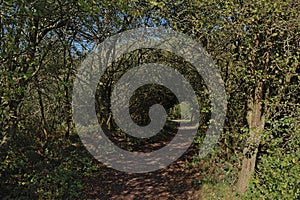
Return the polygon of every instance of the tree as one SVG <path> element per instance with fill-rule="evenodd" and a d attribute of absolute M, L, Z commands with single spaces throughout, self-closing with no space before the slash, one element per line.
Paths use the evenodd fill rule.
<path fill-rule="evenodd" d="M 63 153 L 56 149 L 50 155 L 51 139 L 57 137 L 57 131 L 68 138 L 72 132 L 71 111 L 71 95 L 72 81 L 77 68 L 90 50 L 111 35 L 140 26 L 168 26 L 180 32 L 187 34 L 201 43 L 214 59 L 221 72 L 226 85 L 228 101 L 228 111 L 224 133 L 219 141 L 220 152 L 212 159 L 229 161 L 239 171 L 237 186 L 240 193 L 245 193 L 250 181 L 251 190 L 260 189 L 260 194 L 267 195 L 270 190 L 277 195 L 273 188 L 278 189 L 283 197 L 292 197 L 298 190 L 290 189 L 297 185 L 297 175 L 291 177 L 289 185 L 279 185 L 287 176 L 288 169 L 297 172 L 297 168 L 292 168 L 298 161 L 300 157 L 292 157 L 290 151 L 297 156 L 299 146 L 298 142 L 299 118 L 299 80 L 300 41 L 299 14 L 300 5 L 297 1 L 289 0 L 283 2 L 278 0 L 272 1 L 265 0 L 253 2 L 243 1 L 225 1 L 215 2 L 211 0 L 197 1 L 192 0 L 184 1 L 175 0 L 155 1 L 112 1 L 106 0 L 99 2 L 88 0 L 49 1 L 45 0 L 29 2 L 24 0 L 16 1 L 7 1 L 0 2 L 0 129 L 1 171 L 1 185 L 12 184 L 12 188 L 23 180 L 26 186 L 30 185 L 33 177 L 23 175 L 22 171 L 27 162 L 32 162 L 27 166 L 32 166 L 34 162 L 28 161 L 31 154 L 56 162 L 51 156 Z M 111 125 L 110 97 L 114 84 L 130 67 L 149 62 L 157 62 L 173 66 L 190 81 L 203 104 L 208 105 L 210 100 L 201 100 L 208 95 L 201 78 L 190 65 L 177 56 L 159 50 L 143 49 L 128 54 L 113 63 L 102 78 L 99 85 L 100 94 L 97 105 L 102 119 L 101 123 Z M 147 109 L 153 104 L 159 102 L 169 109 L 175 104 L 179 103 L 169 91 L 156 85 L 139 89 L 132 98 L 131 114 L 138 124 L 145 124 L 149 121 Z M 281 168 L 281 176 L 273 176 L 276 167 Z M 54 175 L 57 169 L 62 175 L 67 171 L 54 166 Z M 209 108 L 203 111 L 205 121 L 209 113 Z M 269 186 L 271 180 L 276 182 L 276 187 Z M 281 158 L 284 162 L 276 160 L 274 156 Z M 37 179 L 46 175 L 41 172 Z M 261 181 L 262 187 L 256 181 Z M 141 98 L 148 101 L 140 101 Z"/>
<path fill-rule="evenodd" d="M 261 138 L 265 131 L 265 121 L 271 119 L 272 117 L 282 105 L 280 102 L 285 101 L 291 101 L 285 99 L 285 90 L 289 87 L 291 78 L 295 78 L 299 76 L 299 28 L 297 21 L 299 17 L 297 10 L 299 9 L 299 4 L 292 1 L 283 2 L 279 1 L 272 2 L 266 1 L 253 2 L 241 1 L 229 1 L 216 3 L 208 0 L 204 1 L 175 2 L 165 1 L 160 3 L 151 1 L 154 6 L 171 22 L 171 27 L 183 32 L 191 35 L 201 41 L 204 46 L 213 57 L 223 74 L 226 84 L 229 100 L 229 106 L 225 131 L 233 131 L 237 134 L 246 132 L 244 139 L 246 139 L 244 148 L 236 146 L 235 147 L 238 151 L 243 148 L 243 156 L 241 169 L 239 176 L 237 187 L 240 193 L 244 193 L 253 174 L 256 164 L 258 149 L 260 145 Z"/>

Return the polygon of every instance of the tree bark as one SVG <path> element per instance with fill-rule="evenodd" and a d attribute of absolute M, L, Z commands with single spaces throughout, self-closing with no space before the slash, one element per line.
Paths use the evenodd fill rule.
<path fill-rule="evenodd" d="M 244 157 L 242 163 L 242 168 L 239 174 L 237 185 L 237 189 L 239 193 L 244 194 L 247 188 L 255 169 L 256 159 L 258 148 L 260 141 L 260 135 L 264 128 L 265 121 L 264 120 L 263 97 L 263 82 L 258 82 L 253 95 L 248 102 L 248 108 L 249 110 L 247 114 L 247 120 L 249 128 L 249 137 L 247 141 L 247 144 L 243 151 Z"/>

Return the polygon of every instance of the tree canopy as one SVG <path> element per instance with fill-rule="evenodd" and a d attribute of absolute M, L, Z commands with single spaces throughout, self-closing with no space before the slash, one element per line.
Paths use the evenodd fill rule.
<path fill-rule="evenodd" d="M 299 95 L 300 25 L 299 2 L 292 0 L 229 1 L 193 0 L 181 1 L 165 0 L 161 1 L 151 0 L 110 1 L 78 0 L 57 1 L 51 0 L 32 1 L 18 0 L 5 0 L 0 2 L 0 192 L 0 197 L 6 199 L 14 198 L 53 199 L 57 198 L 70 199 L 85 197 L 85 183 L 102 169 L 83 147 L 76 132 L 72 117 L 72 88 L 77 69 L 92 49 L 107 38 L 118 33 L 140 27 L 167 27 L 189 36 L 203 45 L 204 49 L 210 54 L 219 70 L 225 85 L 228 104 L 224 130 L 214 150 L 205 158 L 199 159 L 197 151 L 193 151 L 192 159 L 186 159 L 185 167 L 199 169 L 201 176 L 195 178 L 195 184 L 214 187 L 221 182 L 238 192 L 239 197 L 247 199 L 259 198 L 266 199 L 298 199 L 300 195 L 299 185 L 300 139 L 299 126 L 300 118 Z M 211 112 L 209 94 L 202 77 L 189 62 L 171 53 L 158 49 L 140 49 L 122 56 L 109 67 L 99 81 L 95 106 L 100 124 L 107 130 L 110 139 L 129 151 L 139 151 L 140 146 L 170 141 L 175 135 L 169 132 L 179 125 L 171 121 L 158 136 L 147 139 L 138 139 L 127 135 L 118 128 L 113 119 L 110 100 L 113 88 L 122 75 L 135 66 L 145 63 L 161 63 L 176 68 L 191 84 L 201 105 L 198 133 L 191 148 L 197 149 L 203 141 L 203 134 L 208 127 Z M 180 103 L 169 89 L 156 85 L 148 85 L 138 89 L 131 99 L 130 112 L 132 119 L 140 126 L 148 125 L 150 119 L 148 113 L 151 106 L 158 103 L 164 106 L 171 120 L 180 118 L 178 111 L 191 108 L 178 108 Z M 195 186 L 194 190 L 202 190 Z"/>

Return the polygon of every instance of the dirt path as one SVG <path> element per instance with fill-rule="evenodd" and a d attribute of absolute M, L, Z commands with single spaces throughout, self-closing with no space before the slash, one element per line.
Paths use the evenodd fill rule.
<path fill-rule="evenodd" d="M 154 172 L 141 174 L 131 174 L 114 170 L 103 165 L 99 166 L 101 170 L 93 178 L 85 179 L 85 192 L 88 196 L 89 199 L 99 199 L 103 200 L 114 199 L 139 200 L 150 199 L 148 200 L 165 199 L 178 199 L 182 200 L 187 199 L 195 199 L 194 194 L 195 188 L 193 181 L 200 176 L 196 169 L 187 169 L 185 166 L 185 159 L 190 159 L 192 152 L 191 150 L 168 167 Z"/>
<path fill-rule="evenodd" d="M 84 192 L 88 197 L 90 199 L 108 200 L 113 199 L 140 200 L 173 199 L 185 200 L 190 199 L 199 199 L 194 196 L 195 187 L 194 181 L 200 178 L 199 172 L 196 168 L 190 169 L 186 169 L 186 160 L 192 162 L 192 156 L 196 154 L 197 150 L 191 146 L 179 159 L 166 168 L 154 172 L 139 174 L 132 174 L 118 171 L 107 167 L 100 163 L 97 164 L 99 169 L 101 169 L 90 178 L 85 180 L 85 185 Z M 155 142 L 147 142 L 143 143 L 143 150 L 150 151 L 160 148 L 167 144 L 174 136 L 174 134 L 170 134 L 164 141 L 160 138 Z M 123 138 L 118 141 L 120 147 L 126 142 Z M 183 128 L 189 130 L 197 127 L 185 127 Z M 142 149 L 134 149 L 138 151 Z"/>

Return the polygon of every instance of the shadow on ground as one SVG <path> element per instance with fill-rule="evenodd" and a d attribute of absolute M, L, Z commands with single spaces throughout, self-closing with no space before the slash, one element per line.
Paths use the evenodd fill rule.
<path fill-rule="evenodd" d="M 197 189 L 195 184 L 193 184 L 195 180 L 200 179 L 199 171 L 195 168 L 191 169 L 186 168 L 186 160 L 191 161 L 196 152 L 195 148 L 190 147 L 186 153 L 166 168 L 151 172 L 138 174 L 134 174 L 122 172 L 107 167 L 100 163 L 97 164 L 99 169 L 93 176 L 85 179 L 84 192 L 88 199 L 98 199 L 102 200 L 115 199 L 138 200 L 143 200 L 147 199 L 151 200 L 160 199 L 199 199 L 193 194 Z"/>

